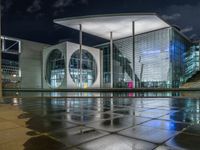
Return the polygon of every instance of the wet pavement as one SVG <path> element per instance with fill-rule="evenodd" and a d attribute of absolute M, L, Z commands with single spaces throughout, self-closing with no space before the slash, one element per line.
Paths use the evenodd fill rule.
<path fill-rule="evenodd" d="M 0 101 L 0 150 L 19 150 L 23 149 L 28 150 L 106 150 L 149 150 L 153 149 L 158 150 L 180 150 L 184 149 L 195 150 L 200 150 L 200 100 L 196 99 L 170 98 L 92 98 L 5 98 Z"/>

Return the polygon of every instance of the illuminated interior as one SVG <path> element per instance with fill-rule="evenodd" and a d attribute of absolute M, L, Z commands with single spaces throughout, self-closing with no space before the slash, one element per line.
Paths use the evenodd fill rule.
<path fill-rule="evenodd" d="M 48 60 L 47 58 L 46 69 L 46 80 L 48 84 L 49 84 L 51 88 L 56 88 L 60 87 L 63 81 L 65 74 L 64 55 L 63 55 L 62 51 L 61 51 L 57 49 L 53 50 L 49 55 Z"/>
<path fill-rule="evenodd" d="M 95 81 L 97 76 L 97 65 L 95 60 L 91 53 L 83 49 L 82 52 L 82 84 L 81 86 L 80 69 L 80 50 L 75 51 L 72 55 L 70 61 L 69 68 L 69 72 L 72 79 L 76 85 L 77 87 L 88 88 L 86 87 L 91 87 Z"/>

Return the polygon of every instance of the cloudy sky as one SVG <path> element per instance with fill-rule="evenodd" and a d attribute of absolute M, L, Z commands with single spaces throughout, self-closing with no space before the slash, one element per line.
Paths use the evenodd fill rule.
<path fill-rule="evenodd" d="M 78 38 L 78 32 L 55 24 L 53 23 L 53 19 L 58 18 L 85 15 L 116 13 L 144 12 L 156 12 L 163 18 L 171 24 L 179 26 L 184 34 L 193 39 L 200 39 L 200 0 L 2 0 L 1 5 L 2 28 L 2 32 L 4 35 L 26 39 L 36 41 L 48 43 L 53 44 L 63 41 L 67 40 L 77 42 Z M 102 42 L 104 40 L 92 37 L 96 40 L 91 41 L 91 36 L 84 34 L 84 42 L 89 45 L 98 44 L 98 42 Z"/>

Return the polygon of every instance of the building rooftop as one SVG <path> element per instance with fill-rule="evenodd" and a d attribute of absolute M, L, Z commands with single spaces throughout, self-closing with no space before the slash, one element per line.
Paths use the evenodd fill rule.
<path fill-rule="evenodd" d="M 54 22 L 61 25 L 77 30 L 79 30 L 79 26 L 81 23 L 83 32 L 100 37 L 106 39 L 110 39 L 110 32 L 113 32 L 113 38 L 114 40 L 130 36 L 132 35 L 132 23 L 134 20 L 135 24 L 135 34 L 139 34 L 156 30 L 163 28 L 169 27 L 170 25 L 168 24 L 154 13 L 133 13 L 129 14 L 125 13 L 126 14 L 117 14 L 86 16 L 73 17 L 67 18 L 55 19 Z"/>

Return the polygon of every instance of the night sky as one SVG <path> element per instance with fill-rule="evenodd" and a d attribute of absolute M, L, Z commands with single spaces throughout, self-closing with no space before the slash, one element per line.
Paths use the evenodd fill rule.
<path fill-rule="evenodd" d="M 200 39 L 200 0 L 1 0 L 2 29 L 2 34 L 4 35 L 30 40 L 52 44 L 55 44 L 66 40 L 74 42 L 78 42 L 78 32 L 63 26 L 57 25 L 53 23 L 53 19 L 76 16 L 101 14 L 120 13 L 147 12 L 153 12 L 157 13 L 168 22 L 173 25 L 179 26 L 182 30 L 182 32 L 192 39 Z M 104 40 L 91 36 L 84 34 L 84 38 L 83 43 L 89 45 L 93 45 L 98 44 L 104 41 Z"/>

